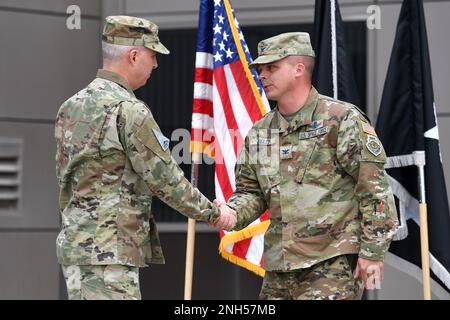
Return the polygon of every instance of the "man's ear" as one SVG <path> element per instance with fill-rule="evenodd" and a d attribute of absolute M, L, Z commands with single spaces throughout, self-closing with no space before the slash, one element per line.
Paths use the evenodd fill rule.
<path fill-rule="evenodd" d="M 300 62 L 296 64 L 295 69 L 295 75 L 299 77 L 304 75 L 306 71 L 306 67 L 305 67 L 304 63 Z"/>
<path fill-rule="evenodd" d="M 134 49 L 130 50 L 128 54 L 128 58 L 130 63 L 133 64 L 137 61 L 137 57 L 138 51 L 139 50 Z"/>

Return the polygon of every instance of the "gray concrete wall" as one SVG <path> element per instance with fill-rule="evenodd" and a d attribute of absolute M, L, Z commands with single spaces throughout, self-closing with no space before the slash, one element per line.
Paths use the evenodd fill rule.
<path fill-rule="evenodd" d="M 2 44 L 0 50 L 0 137 L 5 140 L 12 139 L 22 141 L 22 169 L 19 206 L 17 210 L 0 210 L 0 251 L 3 257 L 0 261 L 0 299 L 59 299 L 59 268 L 56 262 L 55 249 L 55 241 L 59 226 L 54 158 L 55 150 L 53 134 L 56 113 L 61 103 L 89 82 L 94 76 L 100 60 L 100 50 L 99 39 L 101 24 L 101 2 L 88 0 L 79 1 L 43 0 L 0 0 L 0 39 Z M 72 4 L 78 4 L 82 10 L 81 30 L 68 30 L 66 26 L 67 7 Z"/>

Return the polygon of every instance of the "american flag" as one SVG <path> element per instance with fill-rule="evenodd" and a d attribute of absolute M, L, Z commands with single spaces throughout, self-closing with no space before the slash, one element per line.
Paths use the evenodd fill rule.
<path fill-rule="evenodd" d="M 200 0 L 199 24 L 197 41 L 196 64 L 191 140 L 191 151 L 196 152 L 203 152 L 215 158 L 215 191 L 217 199 L 225 201 L 231 196 L 235 187 L 235 180 L 234 169 L 244 139 L 254 123 L 270 110 L 268 102 L 264 94 L 256 72 L 247 66 L 252 60 L 242 32 L 229 0 Z M 262 267 L 263 258 L 264 234 L 269 224 L 268 211 L 246 228 L 237 232 L 220 231 L 221 240 L 219 250 L 224 258 L 263 276 L 265 271 Z"/>

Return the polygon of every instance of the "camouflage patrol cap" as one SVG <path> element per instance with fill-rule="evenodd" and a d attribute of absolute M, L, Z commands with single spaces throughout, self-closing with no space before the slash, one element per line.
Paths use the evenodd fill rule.
<path fill-rule="evenodd" d="M 253 61 L 250 65 L 250 67 L 254 67 L 259 64 L 264 64 L 274 62 L 289 56 L 295 55 L 302 56 L 308 56 L 315 57 L 315 54 L 312 48 L 309 34 L 304 32 L 292 32 L 290 33 L 285 33 L 263 40 L 258 43 L 258 58 Z"/>
<path fill-rule="evenodd" d="M 158 26 L 154 23 L 148 20 L 136 17 L 126 16 L 108 16 L 103 30 L 102 37 L 103 41 L 113 44 L 135 46 L 143 46 L 162 54 L 170 54 L 169 50 L 159 41 L 158 34 Z"/>

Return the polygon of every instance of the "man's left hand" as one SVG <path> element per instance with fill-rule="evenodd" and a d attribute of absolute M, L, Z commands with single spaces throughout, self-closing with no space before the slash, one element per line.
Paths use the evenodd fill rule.
<path fill-rule="evenodd" d="M 355 280 L 356 279 L 361 277 L 365 288 L 370 290 L 377 289 L 381 289 L 381 283 L 384 277 L 384 265 L 383 261 L 370 260 L 359 257 L 357 262 L 357 266 L 354 275 Z"/>

